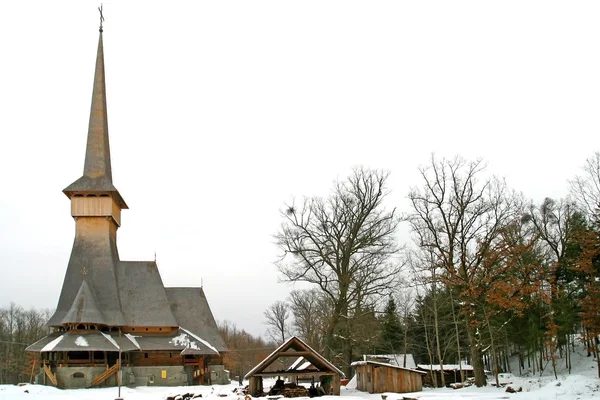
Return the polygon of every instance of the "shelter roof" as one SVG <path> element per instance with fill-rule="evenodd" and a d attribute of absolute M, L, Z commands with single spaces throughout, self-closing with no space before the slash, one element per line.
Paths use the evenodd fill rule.
<path fill-rule="evenodd" d="M 301 374 L 320 373 L 327 373 L 336 374 L 345 377 L 344 373 L 327 360 L 298 337 L 294 336 L 286 341 L 245 375 L 245 379 L 255 375 L 291 375 L 295 373 Z M 275 361 L 282 357 L 303 357 L 312 367 L 300 362 L 302 360 L 298 359 L 289 368 L 283 371 L 268 371 L 268 369 Z"/>

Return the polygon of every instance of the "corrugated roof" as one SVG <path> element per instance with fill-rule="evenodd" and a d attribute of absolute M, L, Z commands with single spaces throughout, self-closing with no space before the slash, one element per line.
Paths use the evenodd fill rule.
<path fill-rule="evenodd" d="M 170 288 L 165 288 L 166 294 L 170 304 L 170 308 L 177 321 L 179 326 L 188 330 L 209 343 L 220 352 L 229 350 L 220 335 L 213 315 L 205 295 L 203 289 L 198 287 L 176 288 Z"/>

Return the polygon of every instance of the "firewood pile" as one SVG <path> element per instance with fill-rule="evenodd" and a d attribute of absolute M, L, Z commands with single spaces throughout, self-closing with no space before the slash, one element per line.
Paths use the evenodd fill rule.
<path fill-rule="evenodd" d="M 202 394 L 186 393 L 184 394 L 168 396 L 165 400 L 189 400 L 202 397 Z"/>
<path fill-rule="evenodd" d="M 283 384 L 283 381 L 278 380 L 275 386 L 272 387 L 267 396 L 282 396 L 286 398 L 303 397 L 309 397 L 309 392 L 307 388 L 298 385 L 294 383 L 287 383 Z"/>

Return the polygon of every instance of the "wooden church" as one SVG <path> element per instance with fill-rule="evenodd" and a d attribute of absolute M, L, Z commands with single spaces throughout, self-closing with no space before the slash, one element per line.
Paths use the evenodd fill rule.
<path fill-rule="evenodd" d="M 64 388 L 75 388 L 118 385 L 175 385 L 229 383 L 229 377 L 222 364 L 222 354 L 228 350 L 220 335 L 202 287 L 181 287 L 165 288 L 155 261 L 139 262 L 120 261 L 117 247 L 117 231 L 121 223 L 121 211 L 129 207 L 113 184 L 108 133 L 102 30 L 101 26 L 99 38 L 83 176 L 63 190 L 71 202 L 71 214 L 75 221 L 76 233 L 56 311 L 47 324 L 53 328 L 53 333 L 28 347 L 26 351 L 38 353 L 41 364 L 37 382 Z"/>

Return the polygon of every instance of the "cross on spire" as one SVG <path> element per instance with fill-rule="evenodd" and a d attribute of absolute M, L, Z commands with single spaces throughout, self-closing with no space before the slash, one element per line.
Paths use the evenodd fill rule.
<path fill-rule="evenodd" d="M 100 7 L 98 7 L 98 10 L 100 14 L 100 23 L 99 32 L 103 33 L 103 23 L 105 19 L 104 20 L 103 13 L 103 6 L 102 3 Z"/>

